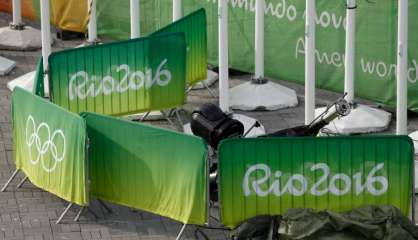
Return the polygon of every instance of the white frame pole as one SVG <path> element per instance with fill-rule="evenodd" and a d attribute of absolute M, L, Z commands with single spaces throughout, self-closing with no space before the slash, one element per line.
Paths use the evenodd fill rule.
<path fill-rule="evenodd" d="M 44 73 L 49 73 L 48 72 L 48 58 L 51 52 L 51 44 L 50 23 L 50 11 L 49 0 L 40 0 L 41 23 L 41 33 L 42 53 L 43 67 Z M 44 88 L 45 96 L 49 96 L 49 88 L 48 75 L 46 74 L 44 76 Z"/>
<path fill-rule="evenodd" d="M 229 78 L 228 65 L 228 11 L 227 0 L 218 0 L 218 20 L 219 42 L 219 52 L 218 50 L 219 58 L 219 104 L 221 109 L 225 112 L 229 112 L 229 86 L 228 82 Z"/>
<path fill-rule="evenodd" d="M 264 15 L 265 1 L 263 0 L 256 0 L 255 15 L 255 75 L 255 79 L 260 79 L 264 78 Z"/>
<path fill-rule="evenodd" d="M 408 48 L 408 0 L 398 0 L 398 39 L 397 62 L 397 112 L 396 110 L 397 117 L 396 132 L 398 135 L 402 135 L 407 134 L 407 86 Z"/>
<path fill-rule="evenodd" d="M 140 17 L 139 10 L 140 12 L 139 0 L 130 0 L 130 14 L 131 30 L 130 28 L 131 34 L 131 39 L 138 38 L 140 37 Z"/>
<path fill-rule="evenodd" d="M 13 14 L 12 27 L 18 27 L 22 25 L 21 5 L 21 0 L 13 0 L 12 3 L 12 10 Z"/>
<path fill-rule="evenodd" d="M 315 50 L 315 37 L 316 21 L 315 23 L 316 11 L 315 0 L 306 0 L 306 8 L 305 43 L 305 105 L 305 124 L 307 125 L 314 120 L 315 112 Z"/>
<path fill-rule="evenodd" d="M 40 8 L 41 14 L 41 26 L 42 46 L 42 54 L 44 71 L 47 72 L 48 68 L 48 58 L 51 52 L 51 45 L 50 24 L 50 15 L 49 0 L 40 0 L 41 4 Z"/>
<path fill-rule="evenodd" d="M 173 22 L 179 20 L 182 16 L 182 1 L 180 0 L 173 0 L 173 10 L 172 15 L 173 19 L 172 17 Z"/>
<path fill-rule="evenodd" d="M 345 67 L 344 88 L 344 92 L 347 93 L 346 100 L 351 104 L 354 100 L 354 85 L 355 63 L 355 46 L 356 16 L 356 12 L 357 4 L 356 0 L 347 0 L 346 20 L 347 22 L 346 32 L 345 53 Z"/>
<path fill-rule="evenodd" d="M 90 0 L 86 2 L 88 3 L 88 9 L 90 16 L 89 15 L 88 32 L 88 42 L 93 43 L 97 41 L 97 26 L 96 7 L 96 0 Z"/>

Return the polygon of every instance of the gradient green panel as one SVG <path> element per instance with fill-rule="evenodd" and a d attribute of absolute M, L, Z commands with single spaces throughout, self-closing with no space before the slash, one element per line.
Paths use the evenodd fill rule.
<path fill-rule="evenodd" d="M 85 160 L 86 126 L 84 120 L 80 117 L 18 87 L 13 90 L 12 101 L 12 112 L 15 158 L 16 168 L 22 170 L 28 177 L 33 184 L 66 200 L 82 206 L 88 205 L 88 197 L 86 191 L 86 171 Z"/>
<path fill-rule="evenodd" d="M 171 218 L 184 223 L 197 224 L 203 224 L 207 222 L 207 178 L 206 147 L 202 139 L 195 137 L 147 125 L 91 113 L 83 113 L 82 116 L 86 119 L 88 135 L 90 141 L 89 156 L 91 183 L 91 193 L 93 197 L 105 200 L 130 207 L 140 209 Z"/>
<path fill-rule="evenodd" d="M 40 57 L 37 64 L 35 77 L 33 87 L 33 93 L 38 96 L 44 97 L 45 93 L 44 82 L 44 75 L 43 62 L 42 57 Z"/>
<path fill-rule="evenodd" d="M 66 50 L 54 53 L 49 58 L 49 77 L 51 98 L 54 103 L 76 113 L 87 111 L 110 115 L 119 115 L 171 108 L 184 104 L 185 100 L 186 56 L 186 47 L 184 35 L 179 33 L 158 36 L 98 45 Z"/>
<path fill-rule="evenodd" d="M 356 32 L 355 92 L 356 96 L 379 102 L 394 107 L 396 102 L 396 76 L 397 28 L 397 1 L 389 0 L 372 1 L 358 1 Z M 303 84 L 304 80 L 304 24 L 305 0 L 266 0 L 265 29 L 265 70 L 266 76 Z M 346 6 L 345 1 L 331 1 L 323 0 L 317 2 L 317 10 L 318 22 L 316 31 L 317 65 L 316 86 L 323 89 L 342 92 L 344 79 L 345 24 Z M 254 12 L 256 0 L 229 0 L 229 62 L 231 68 L 247 71 L 254 72 Z M 418 47 L 416 43 L 418 39 L 418 1 L 409 1 L 409 33 L 408 106 L 410 110 L 418 111 Z M 186 15 L 201 8 L 205 8 L 207 15 L 208 49 L 208 60 L 210 64 L 218 65 L 218 0 L 183 0 L 183 14 Z M 103 6 L 100 13 L 107 16 L 98 21 L 99 32 L 115 38 L 122 36 L 117 30 L 126 29 L 123 36 L 129 36 L 129 4 L 125 3 L 118 7 L 118 13 L 110 7 L 116 5 L 116 1 L 102 0 L 97 4 Z M 172 1 L 162 0 L 143 0 L 141 4 L 141 26 L 147 34 L 171 22 Z M 123 28 L 116 29 L 112 26 L 121 23 Z"/>
<path fill-rule="evenodd" d="M 311 208 L 319 210 L 328 209 L 334 211 L 344 211 L 370 204 L 375 205 L 390 204 L 400 209 L 404 215 L 408 215 L 410 210 L 413 181 L 413 145 L 411 139 L 406 136 L 380 136 L 370 137 L 361 137 L 299 138 L 269 138 L 247 139 L 231 139 L 222 142 L 219 149 L 220 191 L 221 218 L 224 225 L 233 228 L 243 221 L 252 217 L 260 215 L 279 215 L 292 208 Z M 268 177 L 268 170 L 260 169 L 249 172 L 255 166 L 267 166 L 271 173 Z M 285 191 L 292 181 L 295 189 Z M 306 180 L 289 180 L 297 178 L 302 179 L 301 175 Z M 324 174 L 327 166 L 330 174 Z M 303 181 L 307 182 L 303 192 Z M 311 169 L 315 166 L 322 168 Z M 371 173 L 374 168 L 376 172 Z"/>
<path fill-rule="evenodd" d="M 206 79 L 207 75 L 207 35 L 206 14 L 204 9 L 200 9 L 182 18 L 177 21 L 172 23 L 153 33 L 152 36 L 170 33 L 174 33 L 179 32 L 184 33 L 186 40 L 187 47 L 186 62 L 186 67 L 187 83 L 192 85 L 202 80 Z"/>

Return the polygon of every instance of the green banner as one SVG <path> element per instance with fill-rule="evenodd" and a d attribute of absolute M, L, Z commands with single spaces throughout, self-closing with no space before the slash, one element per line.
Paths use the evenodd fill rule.
<path fill-rule="evenodd" d="M 397 22 L 397 1 L 389 0 L 370 1 L 359 0 L 357 9 L 356 40 L 355 91 L 356 96 L 382 103 L 394 107 L 396 102 L 396 82 Z M 266 0 L 265 19 L 265 70 L 267 76 L 303 84 L 304 80 L 304 24 L 305 0 Z M 323 89 L 342 92 L 344 79 L 345 25 L 346 4 L 344 0 L 337 1 L 323 0 L 317 0 L 316 63 L 316 86 Z M 228 0 L 229 12 L 229 54 L 230 67 L 245 71 L 254 72 L 254 20 L 255 0 Z M 418 111 L 418 44 L 418 20 L 418 1 L 409 1 L 409 33 L 408 104 L 410 110 Z M 99 21 L 99 32 L 112 37 L 118 37 L 120 33 L 129 34 L 129 4 L 124 5 L 108 0 L 98 2 L 100 14 Z M 208 48 L 208 59 L 210 64 L 217 64 L 218 44 L 218 5 L 217 0 L 183 0 L 183 14 L 187 14 L 203 7 L 207 12 Z M 154 0 L 141 1 L 141 27 L 147 32 L 151 32 L 171 22 L 172 1 Z M 111 11 L 115 5 L 119 5 L 117 11 Z"/>
<path fill-rule="evenodd" d="M 207 188 L 208 180 L 206 156 L 207 152 L 206 147 L 202 139 L 180 133 L 120 119 L 91 113 L 83 113 L 87 126 L 88 136 L 90 141 L 89 158 L 91 173 L 91 196 L 130 207 L 147 211 L 174 219 L 184 223 L 204 225 L 207 221 Z"/>
<path fill-rule="evenodd" d="M 207 75 L 207 32 L 206 15 L 204 9 L 200 9 L 163 28 L 152 34 L 152 36 L 170 33 L 174 33 L 179 32 L 184 33 L 186 41 L 187 46 L 186 63 L 186 78 L 188 84 L 192 85 L 202 80 L 206 79 Z"/>
<path fill-rule="evenodd" d="M 403 214 L 408 215 L 410 210 L 413 182 L 413 145 L 411 139 L 405 136 L 387 136 L 381 137 L 368 137 L 296 138 L 277 138 L 235 139 L 227 140 L 221 143 L 219 151 L 219 176 L 221 215 L 222 223 L 228 227 L 235 227 L 241 222 L 252 217 L 260 215 L 279 215 L 292 208 L 310 208 L 321 210 L 343 211 L 366 205 L 379 205 L 388 204 L 399 208 Z"/>
<path fill-rule="evenodd" d="M 66 200 L 82 206 L 88 205 L 88 197 L 86 191 L 86 168 L 85 164 L 86 132 L 86 126 L 84 120 L 80 117 L 61 108 L 37 96 L 18 87 L 13 90 L 12 103 L 13 138 L 14 142 L 16 168 L 22 170 L 28 177 L 33 184 Z"/>
<path fill-rule="evenodd" d="M 44 97 L 45 95 L 44 80 L 45 74 L 44 76 L 43 61 L 41 56 L 38 60 L 37 66 L 35 72 L 36 70 L 33 87 L 33 93 L 38 96 Z"/>
<path fill-rule="evenodd" d="M 184 35 L 180 33 L 144 38 L 72 49 L 52 53 L 49 59 L 49 78 L 51 99 L 56 104 L 77 113 L 87 111 L 110 115 L 121 115 L 176 107 L 185 103 L 185 87 L 186 47 Z"/>

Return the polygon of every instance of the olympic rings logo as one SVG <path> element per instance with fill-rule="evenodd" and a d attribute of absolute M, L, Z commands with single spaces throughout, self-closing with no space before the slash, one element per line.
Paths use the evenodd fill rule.
<path fill-rule="evenodd" d="M 51 130 L 47 123 L 43 122 L 37 126 L 34 119 L 32 115 L 29 115 L 26 122 L 25 137 L 26 135 L 26 144 L 28 148 L 29 156 L 30 163 L 34 165 L 41 161 L 42 166 L 45 171 L 49 173 L 53 172 L 57 166 L 58 162 L 63 161 L 65 156 L 66 148 L 65 136 L 62 130 L 60 129 L 53 131 L 51 136 Z M 52 157 L 53 162 L 52 166 L 48 166 L 45 162 L 45 155 L 49 152 Z M 59 151 L 55 141 L 60 138 L 62 139 L 62 149 Z M 40 134 L 46 132 L 46 138 L 43 143 Z M 36 151 L 36 155 L 32 153 Z M 34 145 L 35 149 L 32 149 Z"/>

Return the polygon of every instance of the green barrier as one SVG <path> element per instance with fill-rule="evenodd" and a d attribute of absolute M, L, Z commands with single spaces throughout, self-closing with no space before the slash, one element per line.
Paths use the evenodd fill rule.
<path fill-rule="evenodd" d="M 172 108 L 185 104 L 185 76 L 186 47 L 184 35 L 179 33 L 111 43 L 66 50 L 54 53 L 49 57 L 49 79 L 51 100 L 56 104 L 77 113 L 87 111 L 110 115 L 120 115 Z"/>
<path fill-rule="evenodd" d="M 16 168 L 24 172 L 33 184 L 70 202 L 83 206 L 88 205 L 88 199 L 86 191 L 86 168 L 85 164 L 86 130 L 86 126 L 84 120 L 80 117 L 61 108 L 31 93 L 17 87 L 13 92 L 12 101 L 12 110 L 13 132 Z"/>
<path fill-rule="evenodd" d="M 245 220 L 258 215 L 279 215 L 292 208 L 310 208 L 321 210 L 343 211 L 366 205 L 377 205 L 390 204 L 400 209 L 403 214 L 408 215 L 410 210 L 413 184 L 413 145 L 411 139 L 405 136 L 363 137 L 351 137 L 313 138 L 278 138 L 234 139 L 223 141 L 220 146 L 219 153 L 219 176 L 221 215 L 222 223 L 226 226 L 232 228 Z"/>
<path fill-rule="evenodd" d="M 44 80 L 44 76 L 43 61 L 41 56 L 38 60 L 37 66 L 35 72 L 36 70 L 35 79 L 34 77 L 33 93 L 36 95 L 43 97 L 45 96 Z"/>
<path fill-rule="evenodd" d="M 355 83 L 356 96 L 379 102 L 394 107 L 396 103 L 396 84 L 397 20 L 397 1 L 387 0 L 374 1 L 359 0 L 357 9 Z M 304 66 L 305 0 L 266 0 L 265 19 L 265 72 L 267 76 L 290 81 L 300 84 L 304 84 Z M 345 39 L 345 23 L 346 5 L 344 1 L 337 1 L 317 0 L 316 58 L 316 86 L 320 88 L 339 92 L 343 92 Z M 254 18 L 255 0 L 229 0 L 229 61 L 230 67 L 240 70 L 254 72 Z M 409 1 L 409 31 L 408 106 L 410 110 L 418 111 L 418 44 L 418 21 L 414 21 L 418 16 L 418 1 Z M 123 5 L 116 1 L 104 0 L 98 2 L 99 10 L 99 33 L 116 38 L 122 34 L 129 36 L 129 4 Z M 208 62 L 217 65 L 218 59 L 218 0 L 183 0 L 183 14 L 187 14 L 204 7 L 207 14 L 208 48 Z M 155 0 L 153 1 L 141 1 L 141 27 L 146 32 L 151 32 L 171 22 L 172 1 Z"/>
<path fill-rule="evenodd" d="M 200 9 L 182 18 L 175 22 L 170 24 L 163 28 L 151 34 L 151 36 L 162 35 L 162 34 L 173 33 L 179 32 L 184 33 L 186 41 L 187 46 L 186 63 L 186 78 L 188 84 L 192 85 L 202 80 L 206 79 L 207 75 L 207 36 L 206 15 L 204 9 Z"/>
<path fill-rule="evenodd" d="M 89 154 L 91 189 L 91 196 L 100 199 L 130 207 L 147 211 L 174 219 L 187 224 L 205 224 L 207 220 L 207 198 L 208 180 L 206 156 L 207 150 L 203 140 L 199 138 L 142 124 L 92 113 L 83 113 L 82 116 L 86 119 L 88 136 L 90 141 Z"/>

